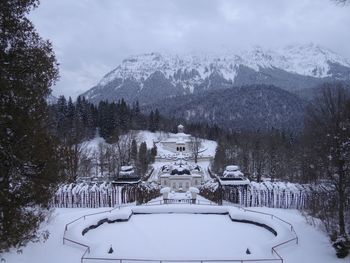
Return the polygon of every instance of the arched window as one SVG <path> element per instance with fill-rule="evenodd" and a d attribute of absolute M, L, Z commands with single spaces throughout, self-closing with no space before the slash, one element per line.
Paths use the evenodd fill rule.
<path fill-rule="evenodd" d="M 177 147 L 176 150 L 179 151 L 179 147 Z"/>
<path fill-rule="evenodd" d="M 185 147 L 183 147 L 183 151 L 185 151 Z"/>

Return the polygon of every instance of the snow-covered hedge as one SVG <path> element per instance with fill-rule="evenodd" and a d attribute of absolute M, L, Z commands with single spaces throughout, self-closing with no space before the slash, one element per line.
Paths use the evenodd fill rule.
<path fill-rule="evenodd" d="M 125 203 L 135 202 L 144 203 L 160 195 L 159 191 L 159 187 L 157 184 L 153 184 L 142 182 L 143 183 L 121 185 L 117 186 L 110 183 L 105 182 L 103 183 L 93 183 L 65 184 L 60 186 L 56 193 L 52 204 L 56 207 L 65 207 L 69 208 L 78 207 L 87 207 L 91 208 L 100 207 L 113 207 Z"/>
<path fill-rule="evenodd" d="M 316 202 L 321 202 L 323 195 L 327 193 L 328 187 L 320 185 L 301 184 L 297 184 L 286 182 L 260 182 L 262 183 L 252 182 L 248 185 L 242 186 L 220 186 L 219 183 L 213 180 L 202 186 L 200 189 L 201 194 L 207 198 L 216 202 L 220 202 L 221 199 L 247 207 L 256 206 L 263 206 L 277 208 L 288 208 L 299 209 L 308 208 Z"/>

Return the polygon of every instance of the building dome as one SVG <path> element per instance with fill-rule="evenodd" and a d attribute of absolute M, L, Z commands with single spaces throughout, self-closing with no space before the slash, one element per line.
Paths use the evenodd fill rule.
<path fill-rule="evenodd" d="M 184 126 L 181 124 L 179 124 L 177 128 L 178 129 L 178 133 L 184 133 Z"/>

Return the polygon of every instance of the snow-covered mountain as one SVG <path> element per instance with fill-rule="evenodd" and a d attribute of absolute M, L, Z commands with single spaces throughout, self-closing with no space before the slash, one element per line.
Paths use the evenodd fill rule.
<path fill-rule="evenodd" d="M 267 50 L 260 47 L 256 47 L 238 54 L 228 52 L 216 54 L 184 55 L 177 55 L 154 53 L 140 55 L 127 58 L 116 68 L 104 76 L 102 80 L 94 87 L 82 95 L 88 99 L 95 102 L 106 99 L 111 100 L 117 100 L 123 98 L 130 102 L 138 99 L 142 103 L 154 102 L 164 98 L 201 92 L 207 90 L 214 90 L 252 84 L 261 84 L 274 85 L 289 91 L 295 91 L 313 87 L 323 82 L 333 80 L 350 80 L 350 62 L 337 54 L 325 48 L 312 44 L 296 45 L 274 50 Z"/>

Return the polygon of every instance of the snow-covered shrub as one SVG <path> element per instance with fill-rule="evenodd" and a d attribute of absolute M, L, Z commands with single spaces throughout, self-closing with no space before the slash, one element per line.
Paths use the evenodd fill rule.
<path fill-rule="evenodd" d="M 350 241 L 345 237 L 339 237 L 333 244 L 332 246 L 335 248 L 337 257 L 340 258 L 345 258 L 349 253 L 350 245 Z"/>

